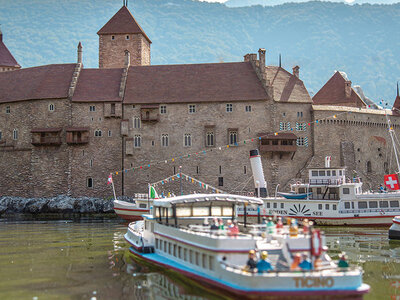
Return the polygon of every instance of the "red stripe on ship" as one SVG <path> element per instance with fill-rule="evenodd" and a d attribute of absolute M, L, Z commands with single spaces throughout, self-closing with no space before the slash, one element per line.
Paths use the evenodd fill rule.
<path fill-rule="evenodd" d="M 393 223 L 398 224 L 400 225 L 400 221 L 393 220 Z"/>
<path fill-rule="evenodd" d="M 150 210 L 146 209 L 132 209 L 118 208 L 114 207 L 114 210 L 130 211 L 145 212 L 150 212 Z"/>

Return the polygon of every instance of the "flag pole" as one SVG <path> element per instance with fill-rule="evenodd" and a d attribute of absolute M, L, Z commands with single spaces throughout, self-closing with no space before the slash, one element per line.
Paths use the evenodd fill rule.
<path fill-rule="evenodd" d="M 110 174 L 112 180 L 111 180 L 113 191 L 114 196 L 114 200 L 117 200 L 116 195 L 114 183 L 112 178 L 112 174 Z"/>

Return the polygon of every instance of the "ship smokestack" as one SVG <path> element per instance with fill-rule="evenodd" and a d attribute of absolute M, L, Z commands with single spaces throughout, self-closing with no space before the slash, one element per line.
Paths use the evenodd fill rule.
<path fill-rule="evenodd" d="M 250 159 L 251 167 L 253 175 L 255 188 L 255 194 L 259 197 L 267 197 L 267 187 L 266 182 L 264 176 L 263 169 L 261 161 L 261 158 L 257 149 L 253 150 L 250 150 Z"/>
<path fill-rule="evenodd" d="M 326 156 L 325 159 L 325 168 L 330 168 L 331 156 Z"/>

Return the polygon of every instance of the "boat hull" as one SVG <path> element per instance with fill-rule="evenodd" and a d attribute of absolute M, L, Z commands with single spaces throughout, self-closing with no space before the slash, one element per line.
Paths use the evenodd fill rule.
<path fill-rule="evenodd" d="M 392 219 L 393 223 L 389 230 L 389 239 L 394 240 L 400 240 L 400 216 L 397 216 Z"/>
<path fill-rule="evenodd" d="M 150 210 L 146 208 L 140 208 L 136 206 L 136 204 L 118 200 L 114 200 L 114 210 L 117 215 L 121 218 L 127 221 L 132 221 L 143 220 L 142 215 L 145 214 L 149 213 Z"/>

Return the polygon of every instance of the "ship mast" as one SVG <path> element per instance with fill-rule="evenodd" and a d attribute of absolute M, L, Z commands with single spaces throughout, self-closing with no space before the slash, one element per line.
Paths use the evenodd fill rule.
<path fill-rule="evenodd" d="M 389 132 L 389 134 L 391 138 L 393 147 L 396 160 L 397 164 L 397 172 L 399 175 L 400 171 L 400 165 L 397 150 L 395 141 L 393 135 L 394 135 L 394 131 L 392 126 L 391 125 L 390 120 L 387 114 L 385 114 L 388 126 Z"/>

